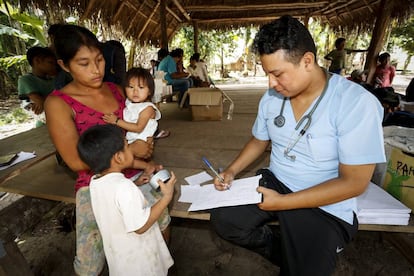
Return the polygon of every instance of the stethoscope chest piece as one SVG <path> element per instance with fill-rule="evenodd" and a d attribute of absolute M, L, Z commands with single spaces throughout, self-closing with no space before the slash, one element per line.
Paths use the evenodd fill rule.
<path fill-rule="evenodd" d="M 285 117 L 283 115 L 279 115 L 275 117 L 274 120 L 274 124 L 278 127 L 283 127 L 285 123 Z"/>

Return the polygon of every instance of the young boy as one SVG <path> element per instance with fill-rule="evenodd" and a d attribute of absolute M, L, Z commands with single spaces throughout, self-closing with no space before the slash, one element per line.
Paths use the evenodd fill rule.
<path fill-rule="evenodd" d="M 25 108 L 32 111 L 37 115 L 41 114 L 43 111 L 43 105 L 45 98 L 54 90 L 54 76 L 56 75 L 57 63 L 55 55 L 49 48 L 36 46 L 28 49 L 26 56 L 28 62 L 32 68 L 31 73 L 28 73 L 19 77 L 18 82 L 18 92 L 20 100 L 26 100 L 30 105 L 25 106 Z M 38 126 L 43 124 L 39 121 L 35 125 Z"/>
<path fill-rule="evenodd" d="M 121 171 L 132 166 L 134 158 L 133 153 L 129 148 L 122 129 L 114 125 L 99 125 L 86 130 L 80 137 L 77 148 L 81 159 L 96 173 L 90 181 L 90 191 L 92 207 L 103 241 L 104 249 L 108 264 L 110 275 L 167 275 L 168 268 L 172 266 L 173 261 L 158 225 L 157 220 L 172 199 L 176 177 L 172 171 L 170 181 L 165 183 L 158 181 L 163 195 L 158 202 L 151 207 L 148 203 L 139 189 L 131 180 L 127 179 Z M 148 181 L 148 176 L 142 176 L 137 180 L 140 184 Z"/>

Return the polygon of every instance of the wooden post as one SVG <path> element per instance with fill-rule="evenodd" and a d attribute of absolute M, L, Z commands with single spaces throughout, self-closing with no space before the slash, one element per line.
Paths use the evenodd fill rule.
<path fill-rule="evenodd" d="M 160 14 L 161 32 L 161 48 L 164 48 L 168 50 L 168 40 L 167 33 L 166 14 L 166 4 L 167 0 L 161 0 L 160 5 Z"/>
<path fill-rule="evenodd" d="M 364 69 L 369 71 L 367 79 L 367 83 L 372 83 L 372 79 L 374 74 L 377 63 L 377 59 L 378 55 L 382 48 L 384 44 L 384 40 L 386 32 L 385 30 L 389 27 L 390 22 L 391 18 L 391 14 L 393 6 L 392 1 L 385 0 L 381 0 L 380 6 L 377 12 L 378 15 L 375 24 L 372 35 L 371 41 L 369 46 L 365 64 Z"/>
<path fill-rule="evenodd" d="M 199 34 L 198 25 L 196 21 L 193 21 L 194 37 L 193 39 L 194 43 L 194 53 L 198 53 L 198 41 L 199 43 L 198 38 Z"/>

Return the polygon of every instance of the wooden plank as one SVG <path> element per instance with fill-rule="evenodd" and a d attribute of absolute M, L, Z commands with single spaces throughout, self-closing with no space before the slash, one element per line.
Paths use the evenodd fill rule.
<path fill-rule="evenodd" d="M 30 267 L 22 254 L 14 241 L 8 241 L 3 243 L 0 239 L 0 275 L 27 276 L 34 275 L 30 269 Z"/>
<path fill-rule="evenodd" d="M 75 203 L 74 192 L 74 187 L 76 176 L 67 169 L 57 165 L 55 158 L 52 156 L 28 169 L 23 173 L 5 182 L 0 184 L 0 191 L 15 193 L 38 198 L 60 201 L 71 203 Z"/>
<path fill-rule="evenodd" d="M 21 151 L 28 152 L 35 152 L 37 157 L 17 164 L 4 170 L 0 170 L 0 183 L 4 182 L 7 178 L 13 175 L 20 173 L 30 167 L 30 166 L 55 153 L 55 148 L 50 139 L 46 126 L 41 127 L 37 128 L 9 137 L 0 140 L 0 155 L 4 155 L 12 153 L 17 153 Z"/>

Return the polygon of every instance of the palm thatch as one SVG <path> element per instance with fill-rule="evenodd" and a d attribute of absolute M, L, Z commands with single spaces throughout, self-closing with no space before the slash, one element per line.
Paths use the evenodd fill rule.
<path fill-rule="evenodd" d="M 139 43 L 158 44 L 162 38 L 161 26 L 163 23 L 161 13 L 162 7 L 165 2 L 165 23 L 167 31 L 167 37 L 169 40 L 181 26 L 191 24 L 207 30 L 229 28 L 251 25 L 261 25 L 271 21 L 285 14 L 289 14 L 304 19 L 313 17 L 330 26 L 334 29 L 351 30 L 359 28 L 370 29 L 374 26 L 377 16 L 380 12 L 382 0 L 241 0 L 237 1 L 225 0 L 143 0 L 139 1 L 135 0 L 20 0 L 22 9 L 35 7 L 48 12 L 53 23 L 53 18 L 59 18 L 59 14 L 64 11 L 78 14 L 83 21 L 87 19 L 104 26 L 114 28 L 127 38 L 132 38 Z M 414 12 L 414 0 L 388 0 L 392 18 L 405 19 Z"/>

